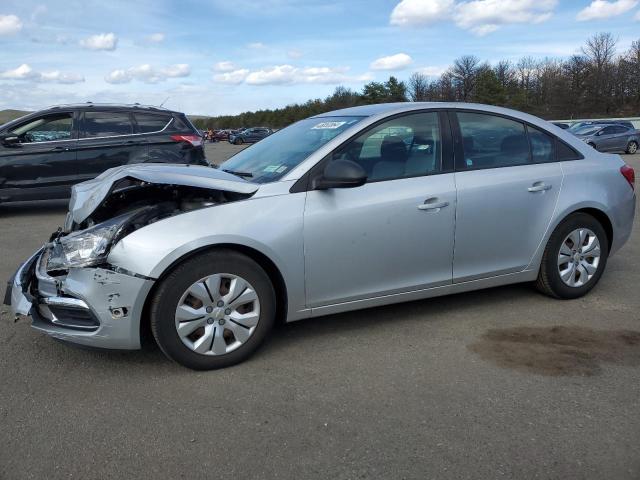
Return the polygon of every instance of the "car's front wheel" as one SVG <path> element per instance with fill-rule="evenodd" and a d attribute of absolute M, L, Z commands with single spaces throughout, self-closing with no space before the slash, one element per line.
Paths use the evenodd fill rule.
<path fill-rule="evenodd" d="M 232 250 L 216 250 L 195 256 L 181 264 L 162 280 L 152 299 L 150 311 L 152 332 L 161 350 L 171 359 L 189 368 L 200 370 L 223 368 L 243 361 L 257 349 L 272 328 L 275 317 L 275 293 L 268 275 L 256 262 L 246 256 Z"/>
<path fill-rule="evenodd" d="M 236 145 L 241 145 L 243 143 L 243 139 L 239 138 L 237 138 L 234 143 Z"/>
<path fill-rule="evenodd" d="M 576 298 L 584 295 L 592 289 L 598 282 L 605 268 L 608 255 L 608 239 L 603 227 L 593 216 L 580 212 L 567 217 L 553 232 L 548 242 L 544 252 L 536 285 L 541 292 L 557 298 L 568 299 Z"/>
<path fill-rule="evenodd" d="M 638 152 L 638 143 L 635 141 L 630 141 L 627 147 L 626 152 L 626 153 L 630 154 L 634 154 Z"/>

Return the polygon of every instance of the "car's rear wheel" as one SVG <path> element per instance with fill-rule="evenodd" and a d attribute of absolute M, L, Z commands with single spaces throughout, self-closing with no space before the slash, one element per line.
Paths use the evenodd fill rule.
<path fill-rule="evenodd" d="M 634 154 L 638 152 L 638 143 L 635 141 L 630 141 L 627 147 L 626 153 L 630 154 Z"/>
<path fill-rule="evenodd" d="M 540 291 L 555 298 L 570 299 L 582 296 L 591 290 L 598 282 L 605 268 L 608 255 L 608 239 L 605 231 L 601 224 L 592 216 L 585 213 L 576 213 L 568 217 L 555 229 L 548 242 L 544 252 L 536 285 Z"/>
<path fill-rule="evenodd" d="M 217 250 L 198 255 L 181 264 L 162 280 L 153 297 L 150 310 L 152 331 L 159 346 L 168 357 L 191 369 L 204 370 L 226 367 L 244 361 L 258 348 L 273 326 L 275 315 L 275 295 L 273 287 L 267 274 L 255 261 L 237 252 L 229 250 Z"/>
<path fill-rule="evenodd" d="M 241 138 L 237 138 L 234 143 L 236 144 L 234 145 L 240 145 L 244 142 L 243 141 Z"/>

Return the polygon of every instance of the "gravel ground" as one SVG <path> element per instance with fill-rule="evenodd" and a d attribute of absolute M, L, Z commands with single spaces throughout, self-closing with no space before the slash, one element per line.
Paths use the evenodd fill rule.
<path fill-rule="evenodd" d="M 280 327 L 254 358 L 236 367 L 214 372 L 192 372 L 166 360 L 156 347 L 136 352 L 87 351 L 63 345 L 32 330 L 24 319 L 14 324 L 3 307 L 0 331 L 0 478 L 239 478 L 243 479 L 476 478 L 640 479 L 640 295 L 640 233 L 637 221 L 631 241 L 611 260 L 601 282 L 586 298 L 562 302 L 543 297 L 524 284 L 319 318 Z M 36 202 L 0 206 L 0 279 L 8 279 L 18 265 L 64 220 L 65 202 Z M 208 157 L 218 163 L 238 148 L 224 143 L 207 145 Z M 640 156 L 624 158 L 640 172 Z"/>

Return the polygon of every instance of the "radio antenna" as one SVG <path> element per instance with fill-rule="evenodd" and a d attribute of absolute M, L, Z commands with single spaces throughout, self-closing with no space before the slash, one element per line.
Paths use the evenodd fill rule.
<path fill-rule="evenodd" d="M 170 97 L 169 96 L 158 106 L 163 107 L 163 105 L 167 102 Z"/>

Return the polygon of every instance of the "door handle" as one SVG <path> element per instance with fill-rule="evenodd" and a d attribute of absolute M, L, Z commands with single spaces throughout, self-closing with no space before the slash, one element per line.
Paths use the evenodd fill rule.
<path fill-rule="evenodd" d="M 552 187 L 552 185 L 549 185 L 542 182 L 535 182 L 532 186 L 528 188 L 528 191 L 532 193 L 550 190 Z"/>
<path fill-rule="evenodd" d="M 427 199 L 423 204 L 418 205 L 418 210 L 439 210 L 448 206 L 449 202 L 445 201 L 441 202 L 437 202 L 438 199 L 435 197 Z"/>
<path fill-rule="evenodd" d="M 69 148 L 67 147 L 58 146 L 51 149 L 53 150 L 50 151 L 57 152 L 69 151 Z"/>

